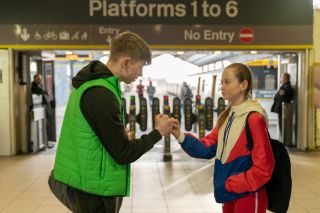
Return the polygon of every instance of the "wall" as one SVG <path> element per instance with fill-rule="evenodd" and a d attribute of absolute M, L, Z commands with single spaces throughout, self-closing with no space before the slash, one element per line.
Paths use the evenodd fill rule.
<path fill-rule="evenodd" d="M 313 27 L 314 32 L 313 39 L 314 43 L 315 63 L 320 63 L 320 9 L 316 9 L 318 10 L 314 10 L 314 29 Z M 315 138 L 316 140 L 316 146 L 320 146 L 320 109 L 318 109 L 316 113 L 316 130 L 315 128 L 316 134 Z"/>
<path fill-rule="evenodd" d="M 11 112 L 10 108 L 11 110 L 10 102 L 11 104 L 10 95 L 10 82 L 12 81 L 9 75 L 9 52 L 6 50 L 0 50 L 0 107 L 1 105 L 0 114 L 0 156 L 7 156 L 11 155 L 11 144 L 12 140 L 11 135 L 11 124 L 10 120 Z"/>
<path fill-rule="evenodd" d="M 316 9 L 318 10 L 314 10 L 314 28 L 313 26 L 314 33 L 313 38 L 315 53 L 315 62 L 320 63 L 320 9 Z"/>

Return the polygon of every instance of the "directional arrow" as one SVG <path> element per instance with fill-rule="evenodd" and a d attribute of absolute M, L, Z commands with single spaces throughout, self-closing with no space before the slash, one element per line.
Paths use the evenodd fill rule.
<path fill-rule="evenodd" d="M 108 35 L 108 38 L 107 36 L 106 40 L 109 44 L 110 46 L 111 44 L 111 40 L 112 40 L 110 35 Z"/>
<path fill-rule="evenodd" d="M 22 33 L 20 33 L 20 36 L 23 41 L 27 41 L 30 37 L 30 34 L 28 33 L 26 28 L 23 28 Z"/>

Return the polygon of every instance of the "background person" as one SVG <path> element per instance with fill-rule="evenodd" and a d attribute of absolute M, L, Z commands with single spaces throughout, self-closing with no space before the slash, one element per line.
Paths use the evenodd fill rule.
<path fill-rule="evenodd" d="M 285 72 L 282 76 L 281 81 L 282 85 L 276 94 L 274 98 L 274 102 L 271 108 L 271 112 L 274 112 L 278 114 L 278 123 L 280 131 L 281 136 L 282 134 L 282 102 L 289 103 L 293 100 L 294 95 L 294 91 L 291 85 L 290 80 L 290 74 L 286 73 Z"/>
<path fill-rule="evenodd" d="M 147 88 L 147 92 L 149 99 L 150 106 L 152 106 L 153 98 L 156 91 L 156 90 L 155 86 L 152 85 L 152 81 L 150 79 L 149 84 L 149 86 Z"/>
<path fill-rule="evenodd" d="M 179 97 L 181 101 L 181 108 L 183 111 L 184 107 L 184 102 L 186 98 L 191 98 L 191 101 L 193 96 L 193 95 L 191 90 L 189 86 L 186 82 L 183 82 L 181 89 L 180 87 Z"/>
<path fill-rule="evenodd" d="M 42 87 L 42 75 L 40 74 L 35 74 L 33 77 L 32 85 L 31 86 L 31 90 L 32 94 L 43 95 L 47 94 L 47 93 Z"/>
<path fill-rule="evenodd" d="M 42 95 L 42 105 L 45 109 L 46 124 L 47 134 L 47 139 L 49 138 L 49 131 L 48 133 L 50 123 L 50 119 L 55 119 L 55 116 L 54 118 L 52 107 L 50 103 L 50 99 L 48 94 L 46 90 L 43 89 L 42 82 L 42 75 L 38 73 L 33 76 L 33 80 L 31 86 L 31 93 L 34 94 L 38 95 Z M 47 148 L 53 148 L 54 146 L 53 144 L 49 144 L 49 142 L 47 141 L 45 143 Z"/>
<path fill-rule="evenodd" d="M 137 84 L 136 90 L 140 99 L 141 98 L 143 97 L 144 89 L 144 85 L 142 84 L 142 80 L 140 80 L 138 86 Z"/>

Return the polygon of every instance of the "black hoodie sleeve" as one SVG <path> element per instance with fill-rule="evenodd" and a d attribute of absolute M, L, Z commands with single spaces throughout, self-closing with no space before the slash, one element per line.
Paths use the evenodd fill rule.
<path fill-rule="evenodd" d="M 152 130 L 148 135 L 143 135 L 140 139 L 136 139 L 129 141 L 123 125 L 120 119 L 120 110 L 115 95 L 109 90 L 103 87 L 94 87 L 86 90 L 81 99 L 80 105 L 81 111 L 91 127 L 105 148 L 117 163 L 122 164 L 127 164 L 135 161 L 154 146 L 154 144 L 162 138 L 158 130 Z"/>

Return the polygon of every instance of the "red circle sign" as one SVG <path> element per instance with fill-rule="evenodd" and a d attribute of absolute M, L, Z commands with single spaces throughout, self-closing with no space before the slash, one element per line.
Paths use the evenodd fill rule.
<path fill-rule="evenodd" d="M 250 28 L 242 28 L 239 33 L 239 37 L 241 42 L 246 43 L 248 43 L 252 41 L 254 37 L 254 33 L 252 29 Z"/>

